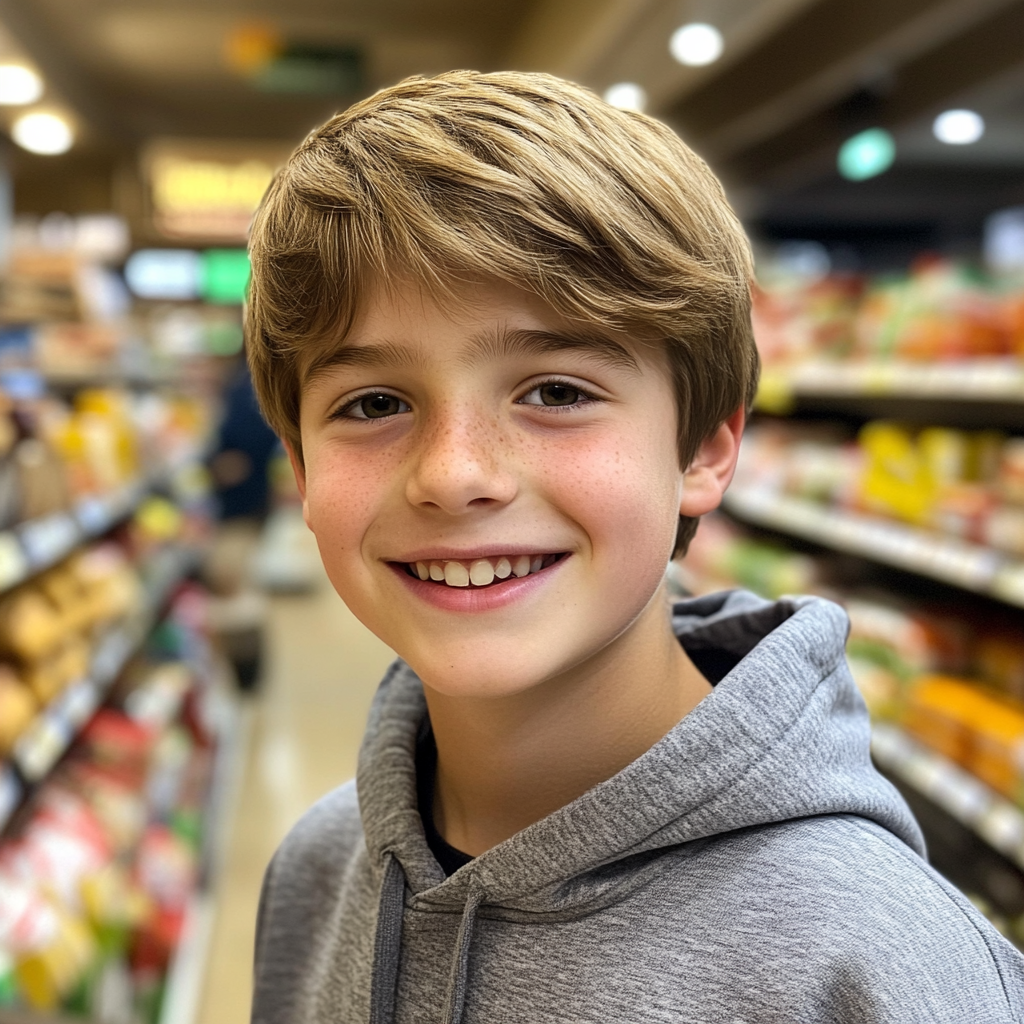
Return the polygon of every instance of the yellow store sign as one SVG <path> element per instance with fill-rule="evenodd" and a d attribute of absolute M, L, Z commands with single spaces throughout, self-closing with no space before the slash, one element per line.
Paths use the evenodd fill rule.
<path fill-rule="evenodd" d="M 277 168 L 288 154 L 284 149 L 261 147 L 255 151 L 235 144 L 218 147 L 200 143 L 165 143 L 152 146 L 145 161 L 154 228 L 165 237 L 186 241 L 244 243 L 254 213 Z"/>

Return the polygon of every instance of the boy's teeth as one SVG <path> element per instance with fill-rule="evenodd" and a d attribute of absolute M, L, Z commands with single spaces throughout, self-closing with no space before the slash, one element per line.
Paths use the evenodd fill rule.
<path fill-rule="evenodd" d="M 444 566 L 443 575 L 447 586 L 463 587 L 468 586 L 470 582 L 470 573 L 462 563 L 455 561 L 447 561 Z"/>
<path fill-rule="evenodd" d="M 476 559 L 467 565 L 457 560 L 419 561 L 410 564 L 410 568 L 421 581 L 428 579 L 454 587 L 466 587 L 471 584 L 480 587 L 490 585 L 495 579 L 503 580 L 513 575 L 522 578 L 554 563 L 558 558 L 553 555 L 520 555 L 513 558 L 502 556 L 495 561 L 486 558 Z"/>
<path fill-rule="evenodd" d="M 475 586 L 482 586 L 490 584 L 495 578 L 495 569 L 487 559 L 478 559 L 471 563 L 469 571 L 469 579 Z"/>

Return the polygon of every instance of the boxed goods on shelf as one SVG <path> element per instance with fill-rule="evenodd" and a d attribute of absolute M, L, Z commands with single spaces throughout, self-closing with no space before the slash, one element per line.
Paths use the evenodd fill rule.
<path fill-rule="evenodd" d="M 73 683 L 88 676 L 94 644 L 102 629 L 126 615 L 139 602 L 141 582 L 121 546 L 106 542 L 73 554 L 66 562 L 0 598 L 0 692 L 7 694 L 0 699 L 10 714 L 0 729 L 0 756 L 9 754 L 37 708 L 42 708 Z"/>
<path fill-rule="evenodd" d="M 221 737 L 216 673 L 193 606 L 204 599 L 193 587 L 182 592 L 145 650 L 125 671 L 110 703 L 91 717 L 71 751 L 38 790 L 0 842 L 0 1002 L 34 1011 L 61 1012 L 107 1020 L 157 1021 L 167 966 L 181 937 L 187 907 L 201 881 L 205 835 L 204 814 Z"/>
<path fill-rule="evenodd" d="M 952 677 L 928 675 L 916 679 L 908 689 L 902 708 L 901 721 L 904 727 L 928 746 L 961 765 L 999 793 L 1018 803 L 1024 802 L 1024 704 L 981 690 L 975 682 Z"/>
<path fill-rule="evenodd" d="M 987 278 L 967 267 L 934 257 L 921 258 L 905 275 L 891 275 L 870 280 L 850 275 L 808 281 L 792 277 L 765 281 L 755 294 L 754 311 L 755 336 L 766 364 L 790 364 L 808 360 L 906 361 L 914 363 L 1024 357 L 1024 291 Z"/>
<path fill-rule="evenodd" d="M 735 490 L 788 495 L 816 503 L 887 518 L 1017 556 L 1024 556 L 1024 439 L 990 431 L 967 431 L 938 427 L 918 428 L 886 421 L 870 421 L 851 439 L 840 429 L 817 424 L 781 423 L 754 424 L 748 431 L 736 477 Z"/>

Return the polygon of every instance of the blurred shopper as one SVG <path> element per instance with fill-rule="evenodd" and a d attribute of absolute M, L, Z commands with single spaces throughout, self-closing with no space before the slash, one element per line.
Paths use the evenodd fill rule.
<path fill-rule="evenodd" d="M 279 444 L 277 436 L 268 426 L 260 413 L 249 372 L 244 361 L 240 361 L 229 377 L 224 394 L 224 410 L 216 447 L 210 461 L 210 468 L 220 506 L 221 520 L 244 518 L 262 520 L 269 512 L 270 490 L 268 468 L 272 457 Z"/>
<path fill-rule="evenodd" d="M 461 73 L 403 82 L 338 115 L 304 141 L 270 190 L 253 228 L 249 352 L 262 405 L 288 446 L 329 577 L 354 613 L 401 656 L 381 685 L 363 744 L 356 783 L 331 793 L 304 817 L 275 856 L 265 879 L 257 936 L 254 1020 L 260 1024 L 513 1021 L 1003 1024 L 1024 1020 L 1024 959 L 923 857 L 921 834 L 902 798 L 871 766 L 868 717 L 843 657 L 848 621 L 837 605 L 812 597 L 767 602 L 740 591 L 677 603 L 670 616 L 663 574 L 728 485 L 758 372 L 748 306 L 751 263 L 744 236 L 709 169 L 667 128 L 549 76 Z"/>
<path fill-rule="evenodd" d="M 232 664 L 240 687 L 244 690 L 256 689 L 262 672 L 265 602 L 258 586 L 256 569 L 263 524 L 269 511 L 271 490 L 268 469 L 280 441 L 261 416 L 246 362 L 240 361 L 229 377 L 224 393 L 224 410 L 216 447 L 209 464 L 219 504 L 220 524 L 204 568 L 204 577 L 214 596 L 210 606 L 211 624 Z"/>

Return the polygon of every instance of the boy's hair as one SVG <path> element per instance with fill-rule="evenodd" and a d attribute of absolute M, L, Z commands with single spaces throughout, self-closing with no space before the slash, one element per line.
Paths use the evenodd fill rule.
<path fill-rule="evenodd" d="M 406 273 L 442 295 L 456 283 L 490 275 L 540 297 L 565 317 L 626 332 L 667 346 L 677 396 L 679 461 L 686 468 L 702 442 L 740 406 L 750 407 L 759 373 L 750 320 L 751 253 L 743 231 L 711 170 L 666 126 L 639 113 L 613 108 L 583 87 L 544 74 L 459 72 L 411 78 L 356 104 L 311 133 L 275 177 L 254 220 L 250 245 L 252 272 L 247 312 L 247 352 L 257 396 L 268 421 L 301 458 L 299 407 L 302 381 L 343 342 L 368 280 Z M 676 552 L 685 551 L 699 521 L 681 516 Z"/>

